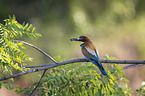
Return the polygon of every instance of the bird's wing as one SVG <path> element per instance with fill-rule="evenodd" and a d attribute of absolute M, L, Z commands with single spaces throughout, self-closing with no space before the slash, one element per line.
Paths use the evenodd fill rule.
<path fill-rule="evenodd" d="M 96 50 L 94 49 L 93 51 L 91 48 L 87 47 L 85 47 L 88 52 L 88 54 L 90 58 L 89 59 L 96 65 L 97 64 L 103 71 L 104 69 L 100 61 L 100 59 L 98 55 Z"/>
<path fill-rule="evenodd" d="M 98 58 L 100 57 L 98 55 L 96 49 L 89 47 L 85 47 L 88 52 L 92 55 L 93 55 Z"/>

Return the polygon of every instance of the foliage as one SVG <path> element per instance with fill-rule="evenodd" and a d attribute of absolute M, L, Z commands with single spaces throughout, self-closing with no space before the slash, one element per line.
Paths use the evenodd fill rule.
<path fill-rule="evenodd" d="M 18 43 L 13 40 L 18 39 L 23 37 L 23 38 L 27 36 L 31 38 L 32 39 L 41 36 L 40 34 L 34 33 L 35 29 L 32 25 L 31 23 L 30 26 L 27 22 L 27 24 L 23 23 L 22 25 L 16 21 L 16 20 L 15 16 L 11 17 L 10 15 L 9 18 L 10 19 L 5 19 L 5 24 L 0 23 L 0 74 L 1 72 L 0 77 L 3 77 L 7 75 L 13 74 L 12 72 L 12 68 L 16 69 L 17 70 L 23 71 L 28 70 L 18 65 L 23 64 L 27 61 L 31 61 L 31 58 L 27 55 L 25 55 L 23 51 L 20 50 L 25 48 L 22 43 Z M 4 87 L 8 89 L 13 90 L 13 88 L 9 85 L 4 85 Z M 9 82 L 1 82 L 1 84 L 0 85 L 8 83 Z M 11 80 L 13 80 L 12 78 Z"/>
<path fill-rule="evenodd" d="M 145 82 L 142 82 L 142 84 L 141 88 L 140 88 L 136 90 L 138 95 L 139 96 L 144 96 L 145 94 Z"/>
<path fill-rule="evenodd" d="M 132 92 L 128 87 L 126 83 L 128 81 L 125 77 L 122 72 L 122 67 L 121 67 L 117 64 L 108 64 L 110 65 L 106 67 L 106 69 L 109 75 L 110 79 L 106 78 L 108 77 L 103 77 L 98 74 L 99 73 L 96 66 L 91 63 L 73 63 L 75 64 L 71 64 L 63 66 L 62 66 L 48 70 L 46 74 L 41 83 L 41 87 L 39 89 L 42 93 L 38 95 L 43 96 L 55 96 L 53 95 L 60 96 L 103 96 L 108 96 L 113 95 L 118 96 L 122 95 L 123 96 L 131 96 L 131 92 Z M 106 56 L 106 59 L 115 59 L 108 56 Z M 120 85 L 120 84 L 124 86 L 122 88 Z M 61 60 L 59 59 L 58 59 L 59 61 Z M 112 73 L 110 72 L 113 71 Z"/>
<path fill-rule="evenodd" d="M 93 96 L 100 95 L 107 95 L 105 96 L 112 95 L 121 95 L 126 96 L 131 95 L 131 91 L 126 84 L 128 80 L 126 78 L 123 74 L 122 71 L 123 71 L 122 67 L 117 64 L 110 64 L 104 68 L 107 70 L 110 80 L 106 77 L 101 76 L 98 71 L 96 66 L 91 63 L 73 63 L 75 64 L 71 64 L 63 66 L 62 66 L 48 70 L 39 87 L 38 90 L 41 91 L 41 94 L 37 94 L 42 96 L 47 95 L 67 96 L 71 96 L 75 95 L 80 96 L 86 96 L 91 95 L 89 96 L 95 95 Z M 27 36 L 32 39 L 42 35 L 34 33 L 35 29 L 31 24 L 22 24 L 22 25 L 16 21 L 15 17 L 14 16 L 7 19 L 5 21 L 5 25 L 1 24 L 0 25 L 0 57 L 1 73 L 1 77 L 2 77 L 8 74 L 13 74 L 12 72 L 12 68 L 22 71 L 27 70 L 19 66 L 19 64 L 23 64 L 27 61 L 31 61 L 30 57 L 29 56 L 24 54 L 24 53 L 20 50 L 25 48 L 22 43 L 18 43 L 13 40 L 17 39 L 25 37 L 23 36 Z M 24 93 L 24 94 L 28 92 L 33 89 L 32 87 L 23 89 L 22 89 L 18 86 L 16 86 L 16 88 L 12 87 L 9 83 L 14 83 L 14 81 L 6 82 L 8 81 L 4 82 L 0 82 L 0 89 L 2 85 L 6 88 L 10 90 L 15 90 L 16 94 Z M 107 55 L 104 57 L 107 59 L 116 59 Z M 58 62 L 62 61 L 61 57 L 59 56 L 56 58 Z M 141 94 L 142 92 L 144 87 L 140 88 L 142 89 L 136 90 Z"/>

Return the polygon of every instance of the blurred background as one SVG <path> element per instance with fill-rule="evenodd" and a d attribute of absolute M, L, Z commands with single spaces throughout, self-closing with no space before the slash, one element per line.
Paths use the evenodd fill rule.
<path fill-rule="evenodd" d="M 101 60 L 107 54 L 111 56 L 115 57 L 119 59 L 134 60 L 141 60 L 145 58 L 145 5 L 144 7 L 145 1 L 143 0 L 0 0 L 0 22 L 4 24 L 4 19 L 8 18 L 9 15 L 15 15 L 18 22 L 22 24 L 24 22 L 32 23 L 36 28 L 36 32 L 42 34 L 42 38 L 32 40 L 25 38 L 19 39 L 33 44 L 46 52 L 53 57 L 57 56 L 61 56 L 63 58 L 68 59 L 84 57 L 81 53 L 79 45 L 75 42 L 70 42 L 70 38 L 78 37 L 81 35 L 85 35 L 89 37 L 94 43 L 98 49 L 100 54 Z M 141 83 L 145 80 L 144 72 L 145 74 L 145 66 L 140 67 L 132 68 L 123 71 L 124 75 L 127 77 L 129 86 L 134 92 L 135 95 L 135 90 L 141 87 Z M 40 77 L 42 72 L 39 72 L 19 77 L 15 79 L 18 84 L 24 88 L 32 85 L 33 81 L 38 81 Z M 28 48 L 24 51 L 33 58 L 33 62 L 28 64 L 43 64 L 51 62 L 49 59 L 32 48 L 28 46 L 25 47 Z M 0 94 L 5 94 L 2 96 L 8 96 L 14 94 L 14 96 L 22 96 L 20 95 L 16 95 L 14 91 L 10 91 L 4 88 L 0 90 Z M 124 64 L 120 66 L 125 66 Z"/>

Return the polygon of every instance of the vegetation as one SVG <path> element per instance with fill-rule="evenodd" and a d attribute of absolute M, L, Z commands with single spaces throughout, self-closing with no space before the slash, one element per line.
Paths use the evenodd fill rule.
<path fill-rule="evenodd" d="M 68 65 L 55 68 L 52 69 L 47 72 L 43 80 L 42 79 L 41 87 L 38 89 L 42 91 L 42 94 L 40 95 L 49 95 L 70 96 L 94 96 L 98 95 L 99 96 L 104 95 L 108 96 L 109 95 L 116 95 L 114 96 L 120 95 L 124 95 L 128 96 L 131 95 L 131 91 L 132 92 L 128 87 L 126 83 L 128 81 L 122 73 L 122 67 L 121 67 L 117 64 L 110 64 L 109 67 L 111 68 L 106 68 L 109 75 L 111 79 L 109 79 L 106 77 L 101 77 L 100 74 L 99 75 L 96 69 L 98 68 L 96 66 L 90 63 L 77 63 L 69 65 Z M 115 59 L 113 58 L 105 57 L 107 58 L 105 59 Z M 115 71 L 112 75 L 110 72 L 115 70 Z M 122 87 L 117 84 L 123 84 L 123 87 Z M 61 59 L 59 58 L 55 58 L 60 61 Z"/>
<path fill-rule="evenodd" d="M 25 48 L 22 43 L 15 42 L 14 40 L 22 40 L 30 43 L 35 45 L 53 57 L 55 56 L 58 60 L 62 60 L 56 55 L 59 55 L 66 60 L 70 60 L 72 58 L 76 58 L 83 57 L 80 51 L 79 46 L 75 43 L 70 42 L 70 38 L 78 37 L 81 35 L 85 35 L 89 37 L 93 42 L 99 50 L 100 58 L 103 59 L 106 54 L 115 57 L 120 60 L 144 60 L 145 56 L 145 37 L 144 39 L 145 33 L 145 10 L 145 0 L 80 0 L 0 0 L 0 73 L 0 78 L 10 75 L 28 70 L 30 69 L 28 68 L 21 67 L 22 65 L 31 66 L 49 63 L 53 62 L 42 54 L 30 47 L 26 45 Z M 144 85 L 141 83 L 145 81 L 144 71 L 145 66 L 140 67 L 136 67 L 125 70 L 122 71 L 125 77 L 119 73 L 117 79 L 118 84 L 116 83 L 113 85 L 117 85 L 123 88 L 130 88 L 133 92 L 130 94 L 137 95 L 144 95 Z M 35 73 L 15 78 L 16 79 L 7 80 L 0 82 L 1 87 L 0 94 L 5 93 L 3 92 L 9 93 L 13 91 L 6 90 L 10 89 L 14 91 L 17 90 L 16 92 L 21 94 L 28 93 L 33 89 L 33 82 L 38 82 L 41 72 Z M 44 81 L 46 74 L 42 80 L 44 83 L 41 82 L 40 86 L 37 89 L 43 93 L 50 93 L 45 88 L 48 82 Z M 54 68 L 55 69 L 62 70 L 70 66 L 70 71 L 74 70 L 74 64 L 69 64 L 71 65 L 67 65 Z M 108 72 L 112 71 L 112 67 L 114 64 L 105 67 Z M 89 71 L 92 69 L 88 66 L 91 64 L 86 64 L 87 69 L 83 71 Z M 35 33 L 41 33 L 43 37 L 38 39 L 39 35 Z M 81 67 L 83 63 L 75 63 L 77 66 Z M 99 75 L 97 75 L 97 79 L 102 81 L 103 77 L 98 77 Z M 112 82 L 105 78 L 104 83 L 109 84 L 106 82 Z M 13 17 L 8 17 L 14 14 L 17 18 L 17 20 Z M 52 69 L 46 71 L 48 75 L 53 69 Z M 121 78 L 127 78 L 128 81 L 124 80 L 120 81 Z M 97 69 L 91 63 L 93 70 Z M 97 80 L 90 77 L 88 80 Z M 112 73 L 112 77 L 113 76 L 118 73 Z M 126 81 L 125 82 L 122 87 L 122 81 Z M 33 33 L 32 30 L 35 31 L 35 27 L 37 31 Z M 110 59 L 114 59 L 115 58 L 106 57 Z M 76 73 L 72 73 L 74 77 Z M 64 73 L 58 72 L 61 74 L 66 74 Z M 80 79 L 77 80 L 81 83 Z M 3 88 L 4 85 L 7 89 Z M 125 92 L 124 90 L 119 92 Z M 26 90 L 23 88 L 26 87 Z M 54 92 L 54 89 L 51 90 Z M 25 23 L 22 22 L 29 22 Z"/>
<path fill-rule="evenodd" d="M 98 74 L 96 66 L 90 63 L 74 63 L 76 64 L 71 64 L 54 68 L 48 70 L 41 82 L 40 87 L 37 89 L 41 92 L 37 94 L 43 96 L 47 95 L 68 96 L 68 95 L 81 96 L 106 95 L 104 96 L 113 95 L 117 96 L 119 95 L 130 96 L 132 92 L 130 88 L 128 87 L 127 82 L 128 81 L 124 75 L 123 74 L 123 69 L 117 64 L 109 64 L 109 66 L 105 66 L 110 78 L 109 80 L 107 77 L 102 77 L 101 74 Z M 25 48 L 22 43 L 18 43 L 13 40 L 27 36 L 28 36 L 32 39 L 41 36 L 40 34 L 35 33 L 35 28 L 31 25 L 33 24 L 22 24 L 22 25 L 16 21 L 15 16 L 7 18 L 5 21 L 5 25 L 1 24 L 0 25 L 0 33 L 1 39 L 0 53 L 1 77 L 3 77 L 10 74 L 13 74 L 12 70 L 13 68 L 22 72 L 29 69 L 20 66 L 31 60 L 29 56 L 24 54 L 24 52 L 20 50 Z M 18 94 L 25 94 L 33 89 L 33 85 L 32 87 L 31 85 L 29 89 L 25 88 L 23 89 L 17 85 L 15 86 L 17 87 L 12 87 L 10 83 L 14 84 L 16 82 L 12 79 L 9 81 L 4 81 L 0 83 L 0 85 L 10 90 L 14 90 Z M 61 56 L 57 56 L 55 59 L 59 62 L 64 60 L 65 59 L 61 59 Z M 140 94 L 144 94 L 141 92 L 144 90 L 142 86 L 137 92 Z M 107 59 L 116 59 L 107 55 L 104 57 Z M 36 84 L 35 82 L 34 85 Z M 121 84 L 122 86 L 119 85 Z"/>
<path fill-rule="evenodd" d="M 35 29 L 32 25 L 31 23 L 30 26 L 27 22 L 27 24 L 23 23 L 22 25 L 16 21 L 16 20 L 15 16 L 11 17 L 10 15 L 9 19 L 5 19 L 5 24 L 0 23 L 0 70 L 1 75 L 0 77 L 3 77 L 7 75 L 11 75 L 13 74 L 12 70 L 15 69 L 20 71 L 24 71 L 28 69 L 26 68 L 24 68 L 20 66 L 26 63 L 26 61 L 31 61 L 31 59 L 27 54 L 26 56 L 22 50 L 22 49 L 26 48 L 23 45 L 23 43 L 18 43 L 13 41 L 16 39 L 23 38 L 26 36 L 28 36 L 32 39 L 41 36 L 40 34 L 34 33 Z M 14 90 L 14 88 L 10 87 L 12 86 L 6 83 L 14 83 L 14 79 L 13 81 L 12 77 L 10 82 L 6 81 L 7 82 L 0 82 L 1 83 L 0 85 L 6 87 L 7 89 Z"/>

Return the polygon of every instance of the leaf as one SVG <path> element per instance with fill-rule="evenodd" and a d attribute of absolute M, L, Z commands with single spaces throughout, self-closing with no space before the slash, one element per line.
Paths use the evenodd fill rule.
<path fill-rule="evenodd" d="M 35 26 L 34 28 L 33 26 L 32 33 L 34 33 L 36 29 Z"/>
<path fill-rule="evenodd" d="M 31 30 L 33 26 L 31 23 L 28 28 L 27 27 L 26 31 L 31 31 Z"/>
<path fill-rule="evenodd" d="M 37 33 L 35 33 L 35 36 L 38 37 L 42 37 L 42 35 Z"/>
<path fill-rule="evenodd" d="M 7 85 L 2 85 L 7 89 L 9 89 L 9 86 Z"/>
<path fill-rule="evenodd" d="M 24 26 L 23 30 L 26 31 L 26 29 L 27 29 L 29 24 L 28 23 Z"/>

